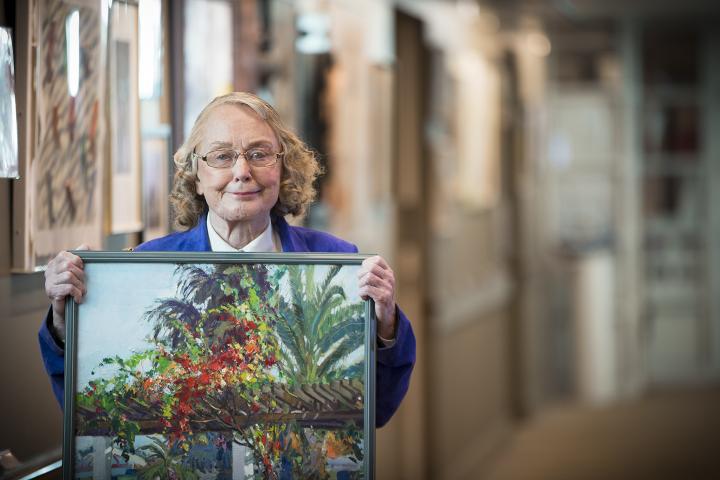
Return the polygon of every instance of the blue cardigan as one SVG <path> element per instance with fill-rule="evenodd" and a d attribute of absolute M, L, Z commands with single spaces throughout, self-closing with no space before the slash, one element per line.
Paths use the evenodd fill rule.
<path fill-rule="evenodd" d="M 380 427 L 387 423 L 397 409 L 407 391 L 415 360 L 415 338 L 409 321 L 402 311 L 397 307 L 396 343 L 393 347 L 377 349 L 376 385 L 376 425 Z M 301 227 L 290 226 L 283 218 L 273 216 L 273 228 L 278 235 L 284 252 L 322 252 L 357 253 L 358 249 L 355 245 L 325 233 Z M 51 308 L 39 331 L 39 343 L 46 370 L 50 378 L 54 394 L 62 407 L 64 399 L 64 348 L 52 335 L 49 327 L 52 323 L 52 310 Z M 188 231 L 174 233 L 139 245 L 134 251 L 211 251 L 205 215 L 203 215 L 196 226 Z"/>

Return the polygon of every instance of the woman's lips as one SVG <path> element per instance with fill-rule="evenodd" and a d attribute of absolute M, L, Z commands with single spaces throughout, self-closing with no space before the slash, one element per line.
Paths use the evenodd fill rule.
<path fill-rule="evenodd" d="M 225 192 L 237 198 L 245 198 L 253 196 L 259 194 L 261 190 L 254 190 L 250 191 L 230 192 Z"/>

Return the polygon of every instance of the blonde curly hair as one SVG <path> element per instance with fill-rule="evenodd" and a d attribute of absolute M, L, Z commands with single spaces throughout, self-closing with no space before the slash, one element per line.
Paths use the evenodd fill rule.
<path fill-rule="evenodd" d="M 204 197 L 198 194 L 196 189 L 197 175 L 197 161 L 192 153 L 203 140 L 205 125 L 212 111 L 219 106 L 226 105 L 244 106 L 251 109 L 272 128 L 282 147 L 282 170 L 278 200 L 272 209 L 272 213 L 282 216 L 289 214 L 296 216 L 303 214 L 307 207 L 314 199 L 316 194 L 313 183 L 321 172 L 315 153 L 304 144 L 294 133 L 284 126 L 278 114 L 272 106 L 257 96 L 246 92 L 234 92 L 214 98 L 201 112 L 192 128 L 189 136 L 174 155 L 175 170 L 173 186 L 170 199 L 175 215 L 175 224 L 178 229 L 185 230 L 194 227 L 207 207 Z"/>

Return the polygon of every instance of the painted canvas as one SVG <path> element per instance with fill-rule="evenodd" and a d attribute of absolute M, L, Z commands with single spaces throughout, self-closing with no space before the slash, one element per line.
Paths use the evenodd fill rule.
<path fill-rule="evenodd" d="M 0 27 L 0 177 L 13 178 L 18 177 L 18 137 L 14 79 L 14 66 L 12 37 L 9 29 Z"/>
<path fill-rule="evenodd" d="M 68 354 L 70 375 L 66 378 L 65 478 L 77 478 L 332 479 L 372 478 L 374 431 L 374 325 L 370 303 L 359 298 L 356 273 L 364 256 L 316 254 L 234 254 L 122 253 L 86 252 L 82 255 L 88 279 L 88 293 L 84 303 L 69 306 Z"/>
<path fill-rule="evenodd" d="M 84 242 L 99 246 L 102 239 L 102 209 L 100 193 L 102 174 L 103 131 L 102 126 L 103 111 L 104 57 L 101 47 L 105 30 L 100 13 L 101 2 L 88 0 L 40 0 L 38 4 L 38 48 L 36 68 L 37 142 L 31 172 L 31 185 L 26 195 L 32 212 L 30 267 L 43 265 L 60 250 L 74 247 Z"/>

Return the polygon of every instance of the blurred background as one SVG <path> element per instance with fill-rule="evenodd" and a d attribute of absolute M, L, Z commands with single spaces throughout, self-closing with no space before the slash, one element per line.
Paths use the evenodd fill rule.
<path fill-rule="evenodd" d="M 388 259 L 398 277 L 398 301 L 411 320 L 418 340 L 418 358 L 408 395 L 392 421 L 377 433 L 377 476 L 383 479 L 720 479 L 720 135 L 720 3 L 713 0 L 411 0 L 182 0 L 96 1 L 0 0 L 0 26 L 6 27 L 14 56 L 4 64 L 4 95 L 12 91 L 15 111 L 2 119 L 6 127 L 16 120 L 17 144 L 0 178 L 0 449 L 4 470 L 27 473 L 60 459 L 62 417 L 41 364 L 36 334 L 48 306 L 41 269 L 53 252 L 78 246 L 73 233 L 51 228 L 63 207 L 75 215 L 72 184 L 62 184 L 69 207 L 49 202 L 50 221 L 44 223 L 42 153 L 76 141 L 53 124 L 91 120 L 81 159 L 92 152 L 98 188 L 83 193 L 96 203 L 83 232 L 96 248 L 119 250 L 172 231 L 168 195 L 174 153 L 202 107 L 213 97 L 233 90 L 253 91 L 273 104 L 283 117 L 318 153 L 327 173 L 318 181 L 319 199 L 306 216 L 293 222 L 332 232 Z M 52 110 L 43 74 L 57 55 L 69 89 L 70 107 Z M 79 6 L 79 20 L 68 17 L 63 34 L 43 27 L 58 5 Z M 73 87 L 73 74 L 88 79 L 93 67 L 99 73 L 95 93 Z M 47 147 L 43 132 L 57 132 L 55 148 Z M 100 37 L 88 40 L 83 29 L 97 26 Z"/>

